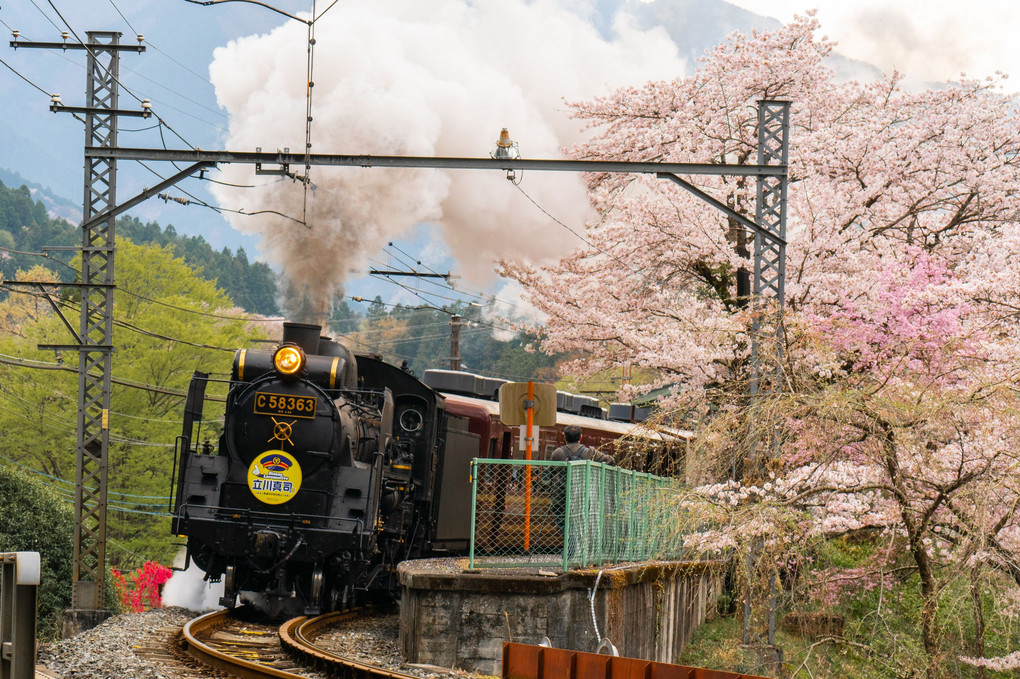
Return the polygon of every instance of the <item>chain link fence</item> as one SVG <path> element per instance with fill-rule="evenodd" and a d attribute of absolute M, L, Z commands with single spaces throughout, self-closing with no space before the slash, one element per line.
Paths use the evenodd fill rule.
<path fill-rule="evenodd" d="M 565 571 L 573 567 L 658 559 L 677 559 L 682 557 L 682 537 L 675 497 L 680 481 L 588 461 L 565 462 L 475 459 L 472 464 L 472 527 L 469 568 L 543 566 L 561 567 Z"/>

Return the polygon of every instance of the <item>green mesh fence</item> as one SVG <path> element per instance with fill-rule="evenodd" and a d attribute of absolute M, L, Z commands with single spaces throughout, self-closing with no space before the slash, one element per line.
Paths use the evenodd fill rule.
<path fill-rule="evenodd" d="M 682 559 L 682 537 L 674 498 L 680 481 L 587 461 L 565 462 L 476 459 L 473 463 L 472 484 L 472 528 L 469 567 L 502 567 L 555 566 L 567 570 L 573 567 L 658 559 Z"/>

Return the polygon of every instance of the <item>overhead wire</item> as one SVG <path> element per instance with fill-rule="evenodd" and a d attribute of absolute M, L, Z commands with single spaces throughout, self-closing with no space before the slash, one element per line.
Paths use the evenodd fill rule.
<path fill-rule="evenodd" d="M 172 337 L 142 328 L 125 320 L 113 318 L 114 325 L 154 338 L 200 348 L 223 351 L 233 353 L 236 349 L 206 344 Z M 0 283 L 0 289 L 35 297 L 47 297 L 37 291 L 10 288 Z M 65 299 L 56 299 L 54 303 L 67 309 L 80 312 L 80 306 Z"/>
<path fill-rule="evenodd" d="M 13 73 L 30 85 L 47 96 L 52 98 L 54 94 L 46 91 L 46 90 L 18 71 L 5 61 L 0 58 L 0 64 L 2 64 L 6 67 Z"/>
<path fill-rule="evenodd" d="M 391 283 L 400 287 L 426 302 L 432 305 L 432 301 L 425 298 L 421 294 L 430 295 L 442 299 L 447 299 L 448 301 L 461 302 L 464 300 L 447 297 L 433 293 L 424 293 L 420 294 L 418 291 L 395 280 L 391 277 L 382 277 L 382 279 L 387 280 Z M 480 321 L 471 321 L 490 328 L 507 331 L 515 331 L 515 329 L 509 326 L 501 326 L 491 323 Z M 438 307 L 432 307 L 451 315 L 459 315 L 454 312 Z"/>
<path fill-rule="evenodd" d="M 96 65 L 104 71 L 113 81 L 117 83 L 122 90 L 141 104 L 144 101 L 129 88 L 104 65 L 90 46 L 85 43 L 55 5 L 53 0 L 46 0 L 57 15 L 77 41 L 93 58 Z M 164 120 L 157 112 L 152 111 L 152 115 L 185 144 L 194 151 L 195 147 Z"/>
<path fill-rule="evenodd" d="M 155 418 L 133 415 L 116 410 L 110 409 L 110 415 L 115 416 L 155 423 L 177 424 L 181 421 L 177 418 L 173 419 Z M 27 375 L 11 371 L 9 375 L 20 379 L 43 388 L 50 388 L 52 385 L 45 385 Z M 64 394 L 59 393 L 53 394 L 52 392 L 48 395 L 55 396 L 63 400 L 77 402 L 77 398 Z M 202 420 L 202 424 L 213 424 L 219 422 L 219 418 Z M 0 391 L 4 391 L 1 386 Z"/>
<path fill-rule="evenodd" d="M 652 283 L 652 281 L 644 274 L 619 258 L 603 249 L 551 214 L 533 198 L 518 184 L 514 184 L 515 188 L 537 208 L 554 222 L 567 230 L 590 247 L 613 260 L 647 282 Z"/>
<path fill-rule="evenodd" d="M 122 293 L 162 306 L 186 313 L 202 316 L 241 322 L 277 323 L 286 319 L 282 317 L 273 317 L 259 318 L 254 316 L 232 316 L 201 311 L 175 305 L 143 295 L 122 287 L 118 286 L 117 292 Z M 21 251 L 9 248 L 0 247 L 0 251 L 17 254 L 47 258 L 76 272 L 79 271 L 69 264 L 44 252 Z M 16 291 L 0 284 L 0 288 L 8 292 L 16 292 Z M 52 282 L 53 286 L 60 286 L 60 281 Z M 51 285 L 47 282 L 42 285 Z"/>
<path fill-rule="evenodd" d="M 207 78 L 197 73 L 190 68 L 162 50 L 150 40 L 146 39 L 146 45 L 150 47 L 184 70 L 187 71 L 207 85 L 214 87 Z M 110 3 L 135 35 L 142 35 L 134 27 L 117 5 L 113 0 L 109 0 Z M 194 101 L 185 96 L 160 84 L 155 83 L 182 97 L 226 119 L 228 117 L 221 112 Z M 131 71 L 143 77 L 145 77 L 133 70 Z"/>
<path fill-rule="evenodd" d="M 307 224 L 295 218 L 275 210 L 261 210 L 250 212 L 243 209 L 235 209 L 213 206 L 201 199 L 178 186 L 177 189 L 186 195 L 196 204 L 214 211 L 221 215 L 223 212 L 248 216 L 254 216 L 262 214 L 273 214 L 303 225 L 307 227 Z M 150 167 L 143 160 L 136 160 L 136 162 L 153 174 L 161 179 L 167 179 L 164 176 Z M 186 205 L 191 203 L 182 203 Z"/>
<path fill-rule="evenodd" d="M 78 374 L 77 368 L 60 363 L 55 363 L 20 357 L 0 354 L 0 364 L 33 369 L 63 371 Z M 157 386 L 124 378 L 111 377 L 111 383 L 155 393 L 183 398 L 187 397 L 187 391 Z M 225 402 L 225 398 L 207 395 L 206 400 L 218 402 Z"/>
<path fill-rule="evenodd" d="M 35 256 L 49 259 L 68 268 L 77 273 L 79 271 L 66 262 L 55 257 L 50 254 L 45 252 L 23 251 L 4 247 L 0 247 L 0 251 L 15 254 L 30 256 Z M 60 283 L 54 282 L 54 286 Z"/>
<path fill-rule="evenodd" d="M 75 433 L 78 423 L 62 419 L 52 415 L 46 415 L 44 420 L 43 416 L 37 417 L 30 415 L 30 411 L 22 412 L 13 411 L 0 406 L 0 410 L 30 422 L 38 426 L 44 426 L 64 432 Z M 159 443 L 117 435 L 110 433 L 109 438 L 110 442 L 147 447 L 173 448 L 176 444 L 170 443 Z M 9 392 L 0 390 L 0 397 Z"/>
<path fill-rule="evenodd" d="M 483 300 L 488 297 L 494 302 L 498 302 L 517 309 L 517 305 L 512 302 L 498 298 L 494 295 L 487 295 L 486 293 L 458 287 L 448 280 L 444 279 L 444 283 L 440 283 L 431 277 L 425 277 L 424 281 L 433 285 L 454 291 Z M 392 241 L 388 242 L 387 247 L 391 247 L 399 253 L 421 266 L 431 273 L 439 274 L 435 270 L 430 267 L 400 248 Z M 408 264 L 412 268 L 414 267 Z"/>
<path fill-rule="evenodd" d="M 76 485 L 74 481 L 69 481 L 57 476 L 52 475 L 44 471 L 32 467 L 24 466 L 22 462 L 13 459 L 4 455 L 0 454 L 0 459 L 4 460 L 12 464 L 17 465 L 46 478 L 65 484 L 73 486 Z M 108 493 L 118 495 L 122 497 L 131 497 L 143 499 L 163 500 L 163 505 L 170 496 L 156 496 L 132 494 L 114 490 L 109 490 Z"/>
<path fill-rule="evenodd" d="M 201 316 L 241 322 L 253 322 L 276 323 L 286 320 L 284 317 L 272 317 L 262 318 L 243 316 L 231 316 L 185 308 L 155 299 L 129 290 L 118 286 L 117 291 L 155 304 L 183 312 Z"/>
<path fill-rule="evenodd" d="M 58 31 L 62 30 L 44 10 L 37 4 L 35 0 L 29 0 L 32 4 L 47 21 Z"/>

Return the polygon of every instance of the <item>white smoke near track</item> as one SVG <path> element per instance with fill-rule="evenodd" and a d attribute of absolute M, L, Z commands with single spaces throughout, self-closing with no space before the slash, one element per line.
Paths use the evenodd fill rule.
<path fill-rule="evenodd" d="M 164 606 L 180 606 L 192 611 L 201 612 L 209 611 L 221 608 L 219 604 L 219 598 L 224 594 L 223 582 L 211 583 L 203 579 L 205 574 L 199 567 L 192 562 L 186 570 L 175 571 L 169 581 L 165 583 L 162 592 L 162 601 Z M 184 559 L 183 550 L 176 559 L 182 566 Z"/>
<path fill-rule="evenodd" d="M 493 149 L 501 127 L 508 127 L 524 158 L 553 158 L 581 136 L 577 123 L 567 117 L 562 100 L 604 94 L 614 87 L 682 74 L 686 67 L 664 30 L 638 31 L 622 13 L 615 18 L 611 38 L 605 38 L 566 0 L 471 2 L 464 0 L 343 0 L 315 24 L 312 151 L 316 153 L 485 157 Z M 492 262 L 508 253 L 534 262 L 560 255 L 579 245 L 576 237 L 556 225 L 497 171 L 336 168 L 313 166 L 310 176 L 316 188 L 306 196 L 301 182 L 256 174 L 251 166 L 225 165 L 223 182 L 260 185 L 256 190 L 215 185 L 214 193 L 222 206 L 253 212 L 271 209 L 301 220 L 307 206 L 309 228 L 276 215 L 230 216 L 234 228 L 261 235 L 262 255 L 279 265 L 289 279 L 287 312 L 318 311 L 350 275 L 365 272 L 368 260 L 387 242 L 424 221 L 436 222 L 467 283 L 480 286 L 492 280 Z M 289 149 L 302 154 L 305 147 L 307 27 L 292 20 L 269 33 L 240 39 L 216 50 L 210 72 L 220 104 L 230 113 L 228 149 L 241 151 Z M 525 173 L 521 188 L 555 218 L 579 228 L 590 214 L 582 179 L 574 173 Z"/>

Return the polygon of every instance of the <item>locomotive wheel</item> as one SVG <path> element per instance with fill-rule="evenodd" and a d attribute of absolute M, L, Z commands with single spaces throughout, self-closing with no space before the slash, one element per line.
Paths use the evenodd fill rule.
<path fill-rule="evenodd" d="M 313 571 L 311 579 L 311 592 L 310 603 L 314 606 L 318 606 L 323 603 L 324 583 L 324 572 L 321 564 L 317 564 Z"/>
<path fill-rule="evenodd" d="M 224 593 L 228 596 L 235 593 L 237 584 L 236 581 L 236 569 L 233 564 L 226 566 L 224 577 Z"/>

